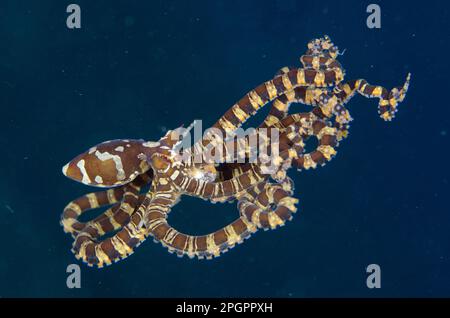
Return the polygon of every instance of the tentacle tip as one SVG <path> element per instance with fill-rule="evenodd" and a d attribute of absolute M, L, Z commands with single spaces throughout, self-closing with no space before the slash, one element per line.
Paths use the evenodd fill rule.
<path fill-rule="evenodd" d="M 411 76 L 411 74 L 412 73 L 408 72 L 406 80 L 406 82 L 410 82 Z"/>

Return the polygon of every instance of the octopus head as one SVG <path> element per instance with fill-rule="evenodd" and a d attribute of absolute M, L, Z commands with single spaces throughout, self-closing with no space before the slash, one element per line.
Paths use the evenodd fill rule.
<path fill-rule="evenodd" d="M 175 165 L 175 160 L 176 156 L 174 150 L 179 142 L 179 133 L 175 130 L 171 130 L 157 142 L 147 142 L 143 145 L 148 148 L 144 155 L 143 154 L 142 159 L 146 160 L 153 170 L 157 173 L 163 173 L 167 172 L 169 168 Z"/>
<path fill-rule="evenodd" d="M 154 172 L 159 173 L 163 173 L 167 172 L 170 167 L 173 166 L 173 161 L 169 156 L 156 152 L 150 158 L 148 162 L 154 171 Z"/>
<path fill-rule="evenodd" d="M 76 157 L 64 166 L 62 170 L 63 174 L 70 178 L 88 185 L 102 187 L 109 187 L 122 185 L 128 183 L 134 179 L 140 174 L 144 173 L 150 168 L 145 158 L 148 151 L 143 140 L 137 140 L 121 139 L 104 142 L 93 147 Z"/>

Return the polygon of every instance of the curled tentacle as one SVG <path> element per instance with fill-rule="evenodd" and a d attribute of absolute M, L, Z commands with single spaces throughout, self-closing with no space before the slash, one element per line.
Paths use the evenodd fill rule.
<path fill-rule="evenodd" d="M 260 85 L 245 96 L 240 100 L 217 121 L 213 126 L 230 135 L 239 127 L 253 114 L 266 104 L 285 93 L 291 91 L 297 87 L 309 87 L 313 85 L 316 87 L 327 87 L 341 81 L 343 76 L 338 70 L 320 71 L 309 69 L 305 70 L 301 69 L 292 69 L 287 73 L 276 77 Z"/>
<path fill-rule="evenodd" d="M 342 55 L 337 46 L 333 43 L 328 35 L 324 35 L 324 37 L 311 40 L 307 45 L 308 49 L 305 55 L 308 56 L 315 56 L 324 57 L 328 59 L 335 59 L 338 55 Z"/>
<path fill-rule="evenodd" d="M 86 225 L 86 223 L 78 221 L 78 218 L 84 213 L 89 210 L 100 207 L 113 204 L 116 204 L 108 210 L 113 210 L 117 205 L 116 203 L 122 199 L 124 191 L 122 187 L 121 188 L 111 189 L 105 191 L 90 193 L 82 196 L 68 203 L 64 209 L 61 218 L 60 223 L 63 227 L 64 232 L 72 234 L 73 237 L 80 232 Z"/>
<path fill-rule="evenodd" d="M 338 145 L 337 134 L 337 129 L 331 126 L 325 121 L 310 113 L 300 113 L 288 116 L 279 122 L 279 126 L 286 129 L 286 136 L 291 140 L 291 144 L 296 147 L 293 153 L 291 148 L 292 164 L 299 169 L 306 169 L 315 168 L 319 165 L 323 165 L 334 157 L 336 153 L 335 147 Z M 302 153 L 304 146 L 304 141 L 311 137 L 315 137 L 318 141 L 318 146 L 313 150 L 307 153 Z"/>
<path fill-rule="evenodd" d="M 151 221 L 159 225 L 149 233 L 164 246 L 168 248 L 169 252 L 174 253 L 179 257 L 186 255 L 191 258 L 208 259 L 219 256 L 236 245 L 242 243 L 245 239 L 249 238 L 252 233 L 256 232 L 256 228 L 253 224 L 242 217 L 238 218 L 228 225 L 212 233 L 204 235 L 191 235 L 182 233 L 174 228 L 168 223 L 166 214 L 159 212 L 152 212 L 151 217 Z"/>
<path fill-rule="evenodd" d="M 274 229 L 285 224 L 285 222 L 292 219 L 292 214 L 298 210 L 295 206 L 298 202 L 298 200 L 290 196 L 289 190 L 281 184 L 272 184 L 268 183 L 264 185 L 263 191 L 260 192 L 254 200 L 248 200 L 248 198 L 244 198 L 239 201 L 238 206 L 241 216 L 244 216 L 248 221 L 265 230 Z"/>
<path fill-rule="evenodd" d="M 118 232 L 111 237 L 99 241 L 98 237 L 105 233 L 101 233 L 99 228 L 93 226 L 89 227 L 78 234 L 73 244 L 72 251 L 75 255 L 77 259 L 81 259 L 90 266 L 96 266 L 100 268 L 105 265 L 109 265 L 127 257 L 133 253 L 135 247 L 139 246 L 145 239 L 147 234 L 146 229 L 142 227 L 143 221 L 143 216 L 146 208 L 150 203 L 152 199 L 152 193 L 149 191 L 143 199 L 138 197 L 132 200 L 133 196 L 130 191 L 130 201 L 121 203 L 121 209 L 123 213 L 131 215 L 127 224 L 124 219 L 122 223 L 126 223 Z"/>
<path fill-rule="evenodd" d="M 340 84 L 337 89 L 345 95 L 347 100 L 356 92 L 368 98 L 379 98 L 378 110 L 380 117 L 386 121 L 390 121 L 394 118 L 397 111 L 397 107 L 398 103 L 402 102 L 406 96 L 409 86 L 411 75 L 409 72 L 405 82 L 402 87 L 395 87 L 389 91 L 385 87 L 371 85 L 364 79 L 355 80 L 345 84 Z"/>
<path fill-rule="evenodd" d="M 216 231 L 206 235 L 192 235 L 181 233 L 169 224 L 167 218 L 172 207 L 176 204 L 178 197 L 175 191 L 166 190 L 164 191 L 156 191 L 154 199 L 147 210 L 145 225 L 148 230 L 150 235 L 158 242 L 168 248 L 169 252 L 174 253 L 179 257 L 186 255 L 191 258 L 208 259 L 218 256 L 232 248 L 237 244 L 241 243 L 253 233 L 256 232 L 256 228 L 252 223 L 247 221 L 244 217 L 240 217 L 226 226 Z"/>
<path fill-rule="evenodd" d="M 117 203 L 123 200 L 126 185 L 102 191 L 87 194 L 68 203 L 64 209 L 62 214 L 60 223 L 66 233 L 70 233 L 74 237 L 81 231 L 84 229 L 89 222 L 94 223 L 92 222 L 110 223 L 115 224 L 113 219 L 121 205 Z M 94 219 L 88 222 L 83 222 L 79 221 L 79 217 L 86 212 L 90 210 L 103 207 L 109 205 L 113 205 L 113 206 Z M 150 171 L 145 174 L 139 176 L 131 182 L 131 185 L 140 189 L 151 182 L 153 175 L 152 171 Z"/>
<path fill-rule="evenodd" d="M 146 202 L 151 199 L 152 192 L 150 191 L 145 195 L 140 194 L 141 189 L 152 181 L 153 174 L 150 170 L 147 174 L 140 175 L 128 184 L 120 187 L 121 195 L 115 199 L 121 202 L 116 204 L 98 217 L 83 224 L 83 228 L 76 233 L 72 248 L 72 251 L 76 257 L 91 266 L 95 265 L 100 268 L 105 265 L 109 265 L 132 254 L 134 248 L 138 246 L 145 238 L 145 231 L 138 226 L 141 222 L 143 210 L 145 210 Z M 63 218 L 63 224 L 67 222 L 68 218 Z M 102 237 L 113 234 L 113 235 L 104 239 Z M 137 214 L 139 206 L 141 211 Z"/>
<path fill-rule="evenodd" d="M 331 160 L 336 154 L 335 148 L 338 144 L 337 137 L 337 129 L 333 127 L 328 126 L 327 123 L 321 120 L 317 119 L 312 123 L 312 127 L 311 134 L 307 137 L 315 137 L 318 141 L 318 145 L 315 149 L 308 153 L 306 153 L 293 159 L 293 165 L 299 169 L 306 169 L 315 168 L 319 165 L 323 166 L 326 162 Z"/>

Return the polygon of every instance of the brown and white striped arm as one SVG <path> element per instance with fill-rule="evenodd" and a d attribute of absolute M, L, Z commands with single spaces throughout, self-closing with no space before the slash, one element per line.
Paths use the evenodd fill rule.
<path fill-rule="evenodd" d="M 246 197 L 242 198 L 238 203 L 238 207 L 240 214 L 257 227 L 265 230 L 274 229 L 285 224 L 285 222 L 291 220 L 293 215 L 298 210 L 295 206 L 298 202 L 298 200 L 290 196 L 291 192 L 291 185 L 286 183 L 278 184 L 265 183 L 262 191 L 261 191 L 254 200 L 250 200 Z"/>
<path fill-rule="evenodd" d="M 147 232 L 143 226 L 142 228 L 144 212 L 152 200 L 153 196 L 153 192 L 149 191 L 144 198 L 140 197 L 134 197 L 134 193 L 127 191 L 125 195 L 130 194 L 130 201 L 127 202 L 123 201 L 120 208 L 124 217 L 130 220 L 123 220 L 118 222 L 126 223 L 119 231 L 112 236 L 102 240 L 101 235 L 107 233 L 101 233 L 102 229 L 93 226 L 89 226 L 78 234 L 73 244 L 72 251 L 76 257 L 91 266 L 96 266 L 100 268 L 105 265 L 109 265 L 127 257 L 133 253 L 135 248 L 139 246 L 146 238 Z"/>
<path fill-rule="evenodd" d="M 106 227 L 116 229 L 116 225 L 121 218 L 115 216 L 120 214 L 120 206 L 119 202 L 123 200 L 125 191 L 127 185 L 119 187 L 97 192 L 90 193 L 74 200 L 67 204 L 63 211 L 60 222 L 65 232 L 70 234 L 74 237 L 90 223 L 95 225 L 101 224 Z M 150 184 L 153 177 L 153 171 L 148 171 L 147 173 L 140 175 L 128 185 L 134 188 L 137 194 L 143 186 Z M 79 221 L 79 217 L 86 212 L 90 210 L 100 208 L 109 205 L 113 205 L 113 206 L 94 219 L 88 222 L 83 222 Z"/>
<path fill-rule="evenodd" d="M 205 258 L 210 259 L 218 256 L 236 245 L 241 243 L 253 233 L 257 230 L 252 223 L 247 221 L 244 217 L 240 217 L 228 225 L 216 231 L 206 235 L 190 235 L 182 233 L 169 225 L 167 218 L 171 208 L 175 205 L 178 200 L 178 196 L 176 192 L 168 188 L 164 190 L 160 189 L 156 191 L 155 196 L 146 213 L 145 226 L 153 238 L 167 248 L 170 252 L 180 256 L 186 255 L 191 258 L 197 257 L 201 259 Z"/>

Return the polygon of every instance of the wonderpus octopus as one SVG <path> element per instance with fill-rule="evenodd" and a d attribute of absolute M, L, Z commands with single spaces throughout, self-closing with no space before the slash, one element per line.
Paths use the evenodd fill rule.
<path fill-rule="evenodd" d="M 285 173 L 291 166 L 299 170 L 314 168 L 323 165 L 334 157 L 340 141 L 347 137 L 351 117 L 345 105 L 357 93 L 366 97 L 379 99 L 378 111 L 382 119 L 389 121 L 393 119 L 399 102 L 403 101 L 409 85 L 410 73 L 402 86 L 388 90 L 383 87 L 371 85 L 362 79 L 344 82 L 345 72 L 337 58 L 341 53 L 328 36 L 308 42 L 306 53 L 299 58 L 303 67 L 293 68 L 284 67 L 272 78 L 249 92 L 228 110 L 212 127 L 228 137 L 220 138 L 213 134 L 206 134 L 190 148 L 175 151 L 180 142 L 180 135 L 175 130 L 169 131 L 157 142 L 141 140 L 114 140 L 101 143 L 76 157 L 62 168 L 64 175 L 87 185 L 108 188 L 103 191 L 90 193 L 74 200 L 65 207 L 61 220 L 64 231 L 71 234 L 74 240 L 72 250 L 76 257 L 91 266 L 102 267 L 127 257 L 149 236 L 178 255 L 210 259 L 218 256 L 238 244 L 260 229 L 274 229 L 284 225 L 295 213 L 298 200 L 293 195 L 293 182 Z M 183 195 L 189 195 L 213 202 L 237 201 L 239 215 L 233 222 L 214 232 L 204 235 L 190 235 L 182 233 L 170 225 L 167 218 L 173 206 L 179 202 Z M 262 132 L 277 130 L 276 141 L 270 134 L 264 134 L 263 142 L 259 144 L 259 152 L 267 146 L 272 169 L 267 169 L 268 164 L 262 160 L 224 160 L 236 157 L 236 152 L 231 153 L 224 144 L 236 144 L 235 133 L 248 119 L 268 102 L 272 102 L 270 112 L 262 124 L 244 139 L 263 136 Z M 201 158 L 210 149 L 221 149 L 218 162 L 186 160 L 199 153 Z M 80 216 L 87 211 L 109 205 L 107 210 L 92 220 L 85 222 L 80 221 Z M 289 114 L 289 107 L 293 102 L 311 106 L 311 112 Z M 312 137 L 317 138 L 317 145 L 313 151 L 305 152 L 305 142 Z M 247 159 L 253 150 L 246 143 L 239 154 Z M 276 156 L 271 151 L 273 145 L 277 146 Z"/>

